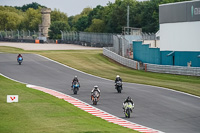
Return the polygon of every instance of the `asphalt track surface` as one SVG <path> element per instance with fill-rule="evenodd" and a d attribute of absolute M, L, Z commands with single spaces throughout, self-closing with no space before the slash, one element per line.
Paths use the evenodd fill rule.
<path fill-rule="evenodd" d="M 123 86 L 124 89 L 121 94 L 118 94 L 114 88 L 114 81 L 104 79 L 89 75 L 64 66 L 37 55 L 31 54 L 23 54 L 24 60 L 21 66 L 17 64 L 16 58 L 17 54 L 10 54 L 0 53 L 0 73 L 13 79 L 30 84 L 36 85 L 44 87 L 58 91 L 72 96 L 92 105 L 90 98 L 90 93 L 94 85 L 98 85 L 101 91 L 101 95 L 100 100 L 96 106 L 94 106 L 98 108 L 116 116 L 130 121 L 139 124 L 162 131 L 168 133 L 200 133 L 200 98 L 169 90 L 157 87 L 128 83 L 124 83 Z M 131 96 L 133 99 L 135 104 L 135 108 L 130 118 L 125 118 L 123 112 L 122 107 L 122 103 L 127 96 Z M 80 90 L 77 95 L 73 95 L 73 92 L 71 90 L 71 82 L 75 74 L 77 75 L 80 81 L 81 86 Z"/>

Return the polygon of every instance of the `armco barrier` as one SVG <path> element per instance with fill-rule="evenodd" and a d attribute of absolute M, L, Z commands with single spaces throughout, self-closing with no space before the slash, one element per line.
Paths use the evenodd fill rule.
<path fill-rule="evenodd" d="M 187 67 L 177 66 L 163 65 L 149 64 L 145 64 L 145 71 L 153 72 L 162 73 L 174 74 L 181 75 L 199 76 L 200 76 L 200 67 Z"/>
<path fill-rule="evenodd" d="M 114 49 L 111 47 L 104 47 L 103 50 L 103 55 L 104 55 L 110 58 L 123 65 L 134 69 L 138 69 L 138 62 L 130 59 L 128 59 L 117 54 L 111 51 L 112 50 Z"/>

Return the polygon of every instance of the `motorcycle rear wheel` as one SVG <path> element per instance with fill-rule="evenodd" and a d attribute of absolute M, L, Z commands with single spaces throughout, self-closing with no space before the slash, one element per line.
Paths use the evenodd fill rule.
<path fill-rule="evenodd" d="M 97 101 L 93 101 L 93 105 L 97 105 Z"/>
<path fill-rule="evenodd" d="M 77 89 L 75 87 L 73 92 L 75 93 L 73 94 L 77 94 Z"/>
<path fill-rule="evenodd" d="M 118 93 L 121 93 L 121 88 L 119 86 L 117 89 Z"/>

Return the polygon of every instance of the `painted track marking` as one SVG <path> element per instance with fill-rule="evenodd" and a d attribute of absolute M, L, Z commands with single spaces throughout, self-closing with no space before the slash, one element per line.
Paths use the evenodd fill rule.
<path fill-rule="evenodd" d="M 53 90 L 42 87 L 37 86 L 33 85 L 26 85 L 27 87 L 42 91 L 49 94 L 54 96 L 60 99 L 62 99 L 66 101 L 83 110 L 97 117 L 99 117 L 109 122 L 120 125 L 124 127 L 132 129 L 140 132 L 147 133 L 162 133 L 164 132 L 150 128 L 137 124 L 133 123 L 123 119 L 119 118 L 108 113 L 92 106 L 78 99 L 72 97 L 66 94 Z"/>

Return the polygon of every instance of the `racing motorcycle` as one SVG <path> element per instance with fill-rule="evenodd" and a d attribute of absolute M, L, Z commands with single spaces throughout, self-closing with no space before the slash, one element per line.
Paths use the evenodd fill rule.
<path fill-rule="evenodd" d="M 92 97 L 92 99 L 93 105 L 97 105 L 97 103 L 99 100 L 100 95 L 98 91 L 94 91 Z"/>
<path fill-rule="evenodd" d="M 116 88 L 118 93 L 121 93 L 122 89 L 122 82 L 121 81 L 117 81 L 116 84 Z"/>
<path fill-rule="evenodd" d="M 17 60 L 19 64 L 20 66 L 23 60 L 22 57 L 19 57 Z"/>
<path fill-rule="evenodd" d="M 130 103 L 132 102 L 128 102 L 122 105 L 124 105 L 124 113 L 126 118 L 130 118 L 130 113 L 132 113 L 132 111 L 134 108 L 134 104 Z"/>
<path fill-rule="evenodd" d="M 77 94 L 78 91 L 80 86 L 78 82 L 76 81 L 74 81 L 73 84 L 72 89 L 74 94 Z"/>

